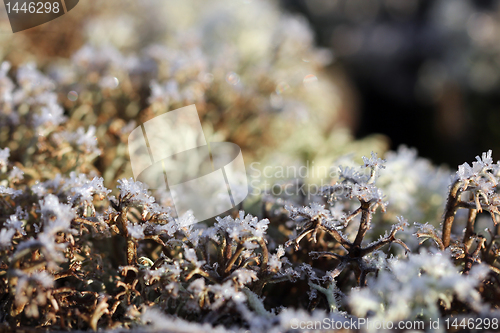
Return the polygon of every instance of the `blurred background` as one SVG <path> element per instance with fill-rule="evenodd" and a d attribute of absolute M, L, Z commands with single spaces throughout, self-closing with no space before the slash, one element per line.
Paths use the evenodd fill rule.
<path fill-rule="evenodd" d="M 464 1 L 442 0 L 293 0 L 270 1 L 248 0 L 203 2 L 199 1 L 104 1 L 86 0 L 59 19 L 13 35 L 2 3 L 0 9 L 0 57 L 12 64 L 11 74 L 22 64 L 32 61 L 59 84 L 58 93 L 69 115 L 84 104 L 99 115 L 109 112 L 120 114 L 123 121 L 143 121 L 161 112 L 195 102 L 201 113 L 215 125 L 211 130 L 215 138 L 233 141 L 246 149 L 250 160 L 264 145 L 279 158 L 292 154 L 303 160 L 322 154 L 338 156 L 353 150 L 366 155 L 372 150 L 383 152 L 403 144 L 417 148 L 420 155 L 453 168 L 485 150 L 500 151 L 500 11 L 499 0 Z M 150 96 L 167 91 L 172 78 L 185 83 L 189 70 L 179 77 L 171 69 L 174 60 L 190 62 L 207 75 L 200 80 L 211 88 L 195 88 L 192 97 L 168 102 Z M 113 77 L 119 79 L 121 92 L 112 89 L 103 93 L 99 102 L 88 93 L 96 83 L 113 82 Z M 246 124 L 243 130 L 231 131 L 233 121 Z M 79 94 L 74 102 L 66 97 L 71 90 Z M 112 164 L 101 156 L 97 164 Z M 137 60 L 147 53 L 150 60 Z M 238 117 L 228 111 L 238 109 Z M 164 107 L 150 107 L 162 102 Z M 91 126 L 93 118 L 83 123 Z M 129 88 L 121 82 L 130 82 Z"/>
<path fill-rule="evenodd" d="M 491 0 L 465 1 L 441 0 L 282 0 L 281 5 L 288 10 L 305 15 L 315 31 L 315 40 L 318 45 L 330 48 L 334 52 L 336 60 L 330 68 L 342 67 L 356 96 L 357 116 L 351 127 L 358 138 L 373 132 L 387 134 L 393 149 L 403 143 L 418 148 L 421 155 L 429 158 L 436 163 L 446 163 L 453 168 L 460 163 L 471 160 L 477 153 L 491 149 L 498 152 L 500 143 L 499 81 L 500 67 L 500 12 L 499 1 Z"/>

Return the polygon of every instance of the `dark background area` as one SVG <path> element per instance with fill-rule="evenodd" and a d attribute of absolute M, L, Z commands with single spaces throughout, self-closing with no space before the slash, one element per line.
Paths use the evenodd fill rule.
<path fill-rule="evenodd" d="M 499 1 L 487 0 L 477 1 L 423 0 L 281 0 L 281 5 L 290 12 L 303 14 L 309 21 L 315 32 L 317 45 L 331 49 L 335 57 L 332 67 L 341 66 L 350 79 L 359 99 L 358 121 L 353 130 L 358 138 L 373 133 L 383 133 L 389 137 L 392 150 L 403 144 L 417 148 L 420 154 L 438 164 L 445 163 L 453 168 L 486 150 L 493 149 L 495 159 L 499 159 L 500 143 L 500 96 L 499 92 L 500 52 L 500 28 Z"/>

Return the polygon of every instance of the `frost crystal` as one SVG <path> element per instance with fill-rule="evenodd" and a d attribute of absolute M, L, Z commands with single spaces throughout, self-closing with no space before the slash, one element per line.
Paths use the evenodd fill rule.
<path fill-rule="evenodd" d="M 14 235 L 16 231 L 15 229 L 2 228 L 1 230 L 0 228 L 0 248 L 10 246 L 12 243 L 12 238 Z"/>
<path fill-rule="evenodd" d="M 66 190 L 70 193 L 69 198 L 70 202 L 74 204 L 78 201 L 89 203 L 93 201 L 93 195 L 99 195 L 100 197 L 104 197 L 112 191 L 107 189 L 103 185 L 103 177 L 95 177 L 91 180 L 87 179 L 87 178 L 84 174 L 76 175 L 76 173 L 72 172 L 69 179 L 66 180 L 62 189 Z"/>
<path fill-rule="evenodd" d="M 269 221 L 268 219 L 264 219 L 260 220 L 256 217 L 249 214 L 245 216 L 243 211 L 239 211 L 239 218 L 233 219 L 230 215 L 223 218 L 216 217 L 217 222 L 212 229 L 207 230 L 208 234 L 214 237 L 218 234 L 218 230 L 225 230 L 233 240 L 238 241 L 248 237 L 253 237 L 262 238 L 268 227 Z"/>
<path fill-rule="evenodd" d="M 10 155 L 10 149 L 7 147 L 3 149 L 0 149 L 0 167 L 5 166 L 8 164 L 8 159 Z"/>
<path fill-rule="evenodd" d="M 11 181 L 18 181 L 23 179 L 24 177 L 24 172 L 20 169 L 18 167 L 14 166 L 10 172 L 8 178 Z"/>
<path fill-rule="evenodd" d="M 58 198 L 52 194 L 48 194 L 44 199 L 40 200 L 40 205 L 42 217 L 45 222 L 44 227 L 45 225 L 44 232 L 47 233 L 54 234 L 60 231 L 64 231 L 70 228 L 71 221 L 75 216 L 75 212 L 73 208 L 69 205 L 60 203 Z"/>
<path fill-rule="evenodd" d="M 283 263 L 281 260 L 281 258 L 285 255 L 285 251 L 282 245 L 280 245 L 277 250 L 276 252 L 277 253 L 270 256 L 268 264 L 271 270 L 275 271 L 279 271 L 281 268 Z"/>
<path fill-rule="evenodd" d="M 18 232 L 23 235 L 26 235 L 23 224 L 23 221 L 20 220 L 18 215 L 11 215 L 7 221 L 5 222 L 5 226 L 8 228 Z"/>
<path fill-rule="evenodd" d="M 0 185 L 0 195 L 9 195 L 15 197 L 23 193 L 22 192 L 21 190 L 15 190 L 11 188 L 6 187 L 2 185 Z"/>
<path fill-rule="evenodd" d="M 490 149 L 488 152 L 483 153 L 481 157 L 476 156 L 476 161 L 472 163 L 472 167 L 466 162 L 459 166 L 457 173 L 458 178 L 463 181 L 472 178 L 477 177 L 486 170 L 494 168 L 495 172 L 499 168 L 498 164 L 493 165 L 492 152 Z"/>
<path fill-rule="evenodd" d="M 364 163 L 364 167 L 367 168 L 385 168 L 385 165 L 386 161 L 379 158 L 377 158 L 377 154 L 373 152 L 371 152 L 371 158 L 368 158 L 364 156 L 362 158 Z"/>
<path fill-rule="evenodd" d="M 138 181 L 134 181 L 133 178 L 125 179 L 126 178 L 118 180 L 119 185 L 117 187 L 120 191 L 120 198 L 127 198 L 130 202 L 134 202 L 145 205 L 152 205 L 155 201 L 154 197 L 150 196 L 144 184 Z"/>
<path fill-rule="evenodd" d="M 144 224 L 128 224 L 127 226 L 127 230 L 130 237 L 140 240 L 140 239 L 144 239 L 144 231 L 146 227 L 146 225 Z"/>
<path fill-rule="evenodd" d="M 79 127 L 76 132 L 72 132 L 64 131 L 59 133 L 55 133 L 53 137 L 55 141 L 59 143 L 64 142 L 69 142 L 77 147 L 83 152 L 94 155 L 99 155 L 102 153 L 98 147 L 97 137 L 95 136 L 96 132 L 95 126 L 90 126 L 86 132 L 83 127 Z"/>

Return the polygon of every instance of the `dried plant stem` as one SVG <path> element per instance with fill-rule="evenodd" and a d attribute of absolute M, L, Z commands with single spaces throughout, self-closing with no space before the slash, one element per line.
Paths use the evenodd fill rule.
<path fill-rule="evenodd" d="M 445 211 L 442 236 L 443 245 L 445 248 L 448 247 L 450 243 L 451 231 L 455 215 L 457 206 L 456 204 L 458 200 L 459 195 L 459 191 L 462 184 L 459 180 L 456 180 L 451 187 L 448 197 L 446 206 Z"/>
<path fill-rule="evenodd" d="M 474 226 L 477 215 L 477 210 L 475 209 L 470 209 L 469 211 L 467 224 L 466 229 L 464 234 L 464 238 L 463 240 L 464 244 L 471 238 L 474 233 Z"/>
<path fill-rule="evenodd" d="M 235 252 L 231 258 L 228 262 L 224 271 L 224 274 L 228 274 L 230 273 L 233 266 L 236 261 L 241 254 L 245 247 L 240 244 L 239 243 Z"/>
<path fill-rule="evenodd" d="M 361 206 L 362 212 L 360 225 L 355 239 L 352 245 L 356 248 L 360 248 L 362 242 L 365 236 L 367 231 L 369 230 L 371 219 L 370 203 L 368 202 L 361 202 Z"/>
<path fill-rule="evenodd" d="M 466 249 L 465 258 L 465 264 L 463 272 L 463 274 L 467 275 L 470 271 L 472 267 L 473 262 L 476 261 L 477 258 L 482 248 L 484 248 L 484 244 L 486 240 L 484 237 L 478 237 L 476 238 L 477 242 L 477 247 L 472 254 L 469 254 L 468 249 Z"/>

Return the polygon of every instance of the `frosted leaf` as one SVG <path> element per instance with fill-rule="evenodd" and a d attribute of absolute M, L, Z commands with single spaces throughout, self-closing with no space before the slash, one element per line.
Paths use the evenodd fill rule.
<path fill-rule="evenodd" d="M 170 293 L 173 298 L 177 298 L 179 296 L 179 292 L 180 286 L 179 288 L 179 283 L 172 281 L 165 287 L 165 291 L 166 290 Z"/>
<path fill-rule="evenodd" d="M 477 176 L 477 172 L 480 170 L 475 170 L 474 172 L 470 165 L 466 162 L 458 167 L 457 176 L 458 176 L 460 180 L 465 180 L 474 176 Z"/>
<path fill-rule="evenodd" d="M 369 184 L 368 185 L 354 184 L 352 188 L 352 196 L 356 197 L 358 200 L 367 202 L 373 200 L 379 202 L 383 202 L 385 196 L 382 191 L 382 190 L 373 185 Z"/>
<path fill-rule="evenodd" d="M 437 233 L 434 226 L 430 224 L 427 221 L 425 224 L 417 223 L 419 222 L 414 222 L 415 226 L 420 230 L 425 233 L 433 233 L 433 232 Z"/>
<path fill-rule="evenodd" d="M 0 248 L 2 248 L 9 247 L 11 244 L 12 246 L 12 239 L 16 231 L 15 229 L 7 228 L 3 228 L 1 229 L 0 230 Z"/>

